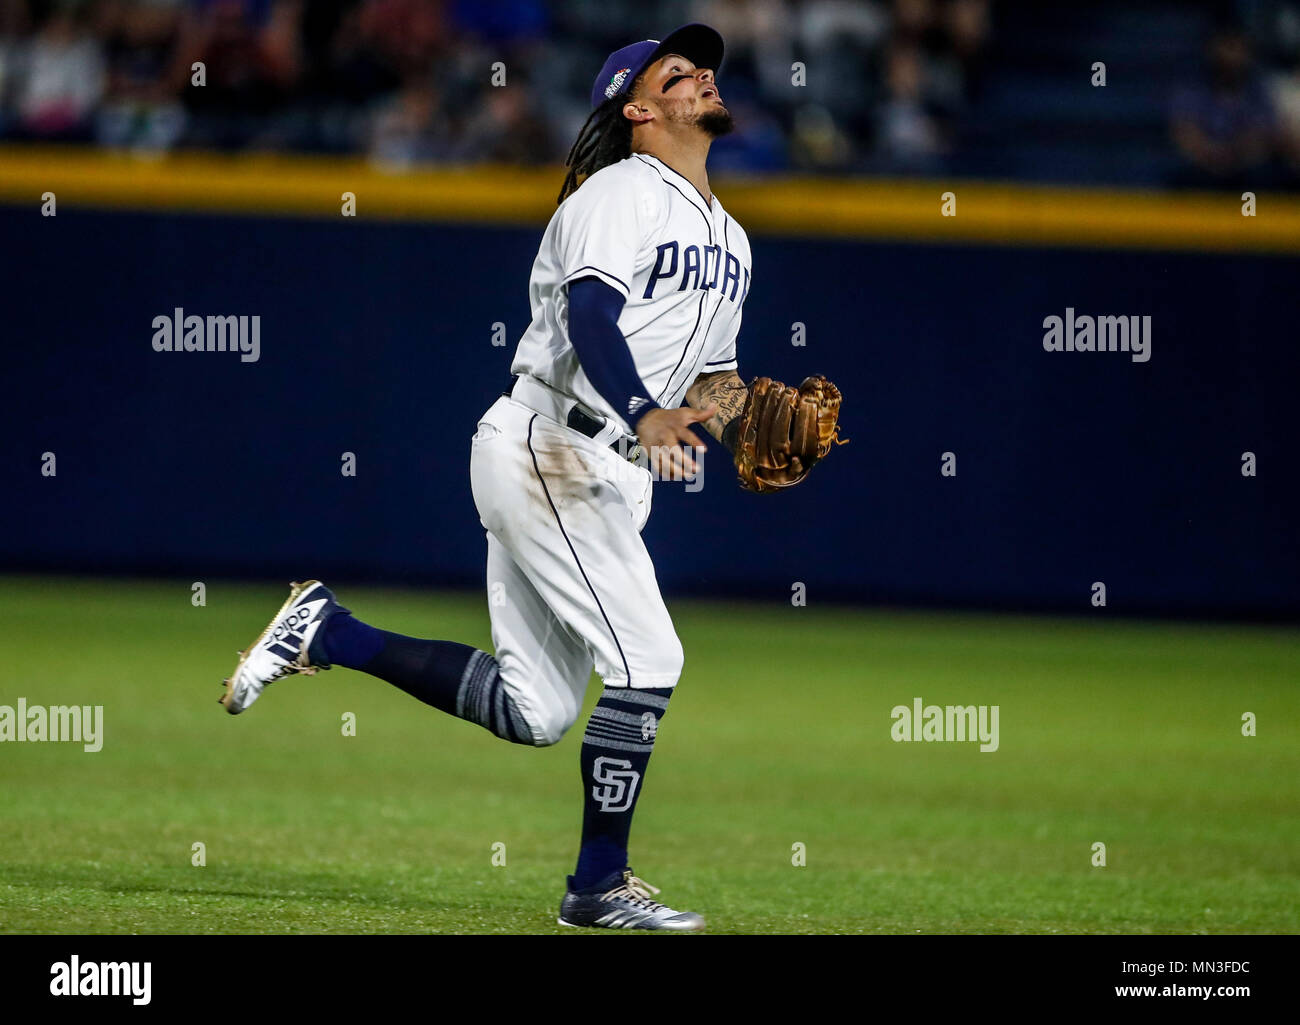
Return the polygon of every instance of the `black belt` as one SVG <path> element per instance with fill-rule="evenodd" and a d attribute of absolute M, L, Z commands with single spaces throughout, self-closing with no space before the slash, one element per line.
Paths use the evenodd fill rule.
<path fill-rule="evenodd" d="M 593 440 L 606 426 L 606 421 L 588 415 L 575 405 L 567 415 L 566 426 Z M 634 442 L 630 443 L 626 435 L 607 446 L 622 458 L 635 462 L 640 455 L 641 447 Z M 512 377 L 511 386 L 502 394 L 508 397 L 513 389 L 517 377 Z"/>
<path fill-rule="evenodd" d="M 569 412 L 566 421 L 568 427 L 594 439 L 606 426 L 605 421 L 588 415 L 575 405 Z"/>

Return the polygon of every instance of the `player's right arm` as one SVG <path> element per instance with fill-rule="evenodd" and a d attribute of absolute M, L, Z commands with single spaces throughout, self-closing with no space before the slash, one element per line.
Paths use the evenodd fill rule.
<path fill-rule="evenodd" d="M 651 211 L 653 192 L 642 194 L 628 174 L 640 174 L 640 169 L 614 165 L 595 174 L 561 205 L 555 238 L 556 255 L 563 276 L 561 284 L 568 289 L 568 336 L 584 373 L 599 395 L 628 423 L 649 455 L 652 469 L 663 477 L 695 474 L 697 468 L 692 452 L 703 445 L 691 427 L 712 415 L 688 408 L 666 409 L 659 407 L 640 379 L 627 342 L 617 322 L 630 293 L 628 283 L 634 279 L 639 254 L 646 249 L 648 233 L 657 215 Z"/>
<path fill-rule="evenodd" d="M 693 423 L 702 423 L 715 413 L 711 410 L 698 411 L 688 408 L 662 409 L 649 395 L 637 372 L 629 347 L 617 323 L 624 299 L 620 292 L 595 275 L 576 280 L 569 285 L 569 337 L 583 371 L 592 385 L 611 407 L 620 411 L 628 423 L 633 425 L 640 444 L 647 449 L 653 469 L 662 477 L 670 477 L 670 470 L 676 470 L 678 475 L 694 475 L 696 467 L 691 451 L 702 446 L 690 428 Z"/>
<path fill-rule="evenodd" d="M 701 373 L 688 389 L 685 396 L 686 405 L 697 410 L 710 412 L 708 418 L 702 421 L 704 427 L 713 437 L 723 443 L 734 456 L 736 444 L 734 429 L 729 432 L 728 428 L 738 424 L 748 396 L 748 389 L 736 370 L 732 369 L 713 373 Z"/>

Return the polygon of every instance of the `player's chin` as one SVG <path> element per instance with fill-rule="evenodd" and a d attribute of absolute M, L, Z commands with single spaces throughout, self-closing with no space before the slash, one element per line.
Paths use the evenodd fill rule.
<path fill-rule="evenodd" d="M 712 138 L 723 136 L 733 131 L 735 126 L 731 113 L 719 101 L 715 107 L 705 111 L 700 114 L 697 121 L 699 127 Z"/>

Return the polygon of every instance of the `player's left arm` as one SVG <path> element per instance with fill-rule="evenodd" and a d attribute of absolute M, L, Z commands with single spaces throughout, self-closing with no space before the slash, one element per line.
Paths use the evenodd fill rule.
<path fill-rule="evenodd" d="M 734 456 L 736 445 L 736 430 L 748 396 L 748 389 L 735 369 L 700 374 L 688 389 L 685 396 L 685 404 L 697 410 L 707 410 L 711 405 L 716 406 L 717 412 L 703 424 L 708 433 L 724 444 Z"/>

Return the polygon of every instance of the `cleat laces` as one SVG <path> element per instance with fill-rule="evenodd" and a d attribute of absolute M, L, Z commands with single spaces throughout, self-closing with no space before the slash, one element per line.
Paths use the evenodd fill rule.
<path fill-rule="evenodd" d="M 626 900 L 641 909 L 652 913 L 665 909 L 666 906 L 651 899 L 652 894 L 658 894 L 661 890 L 632 875 L 630 870 L 626 870 L 623 877 L 623 884 L 602 896 L 602 901 L 612 901 L 618 899 Z"/>

